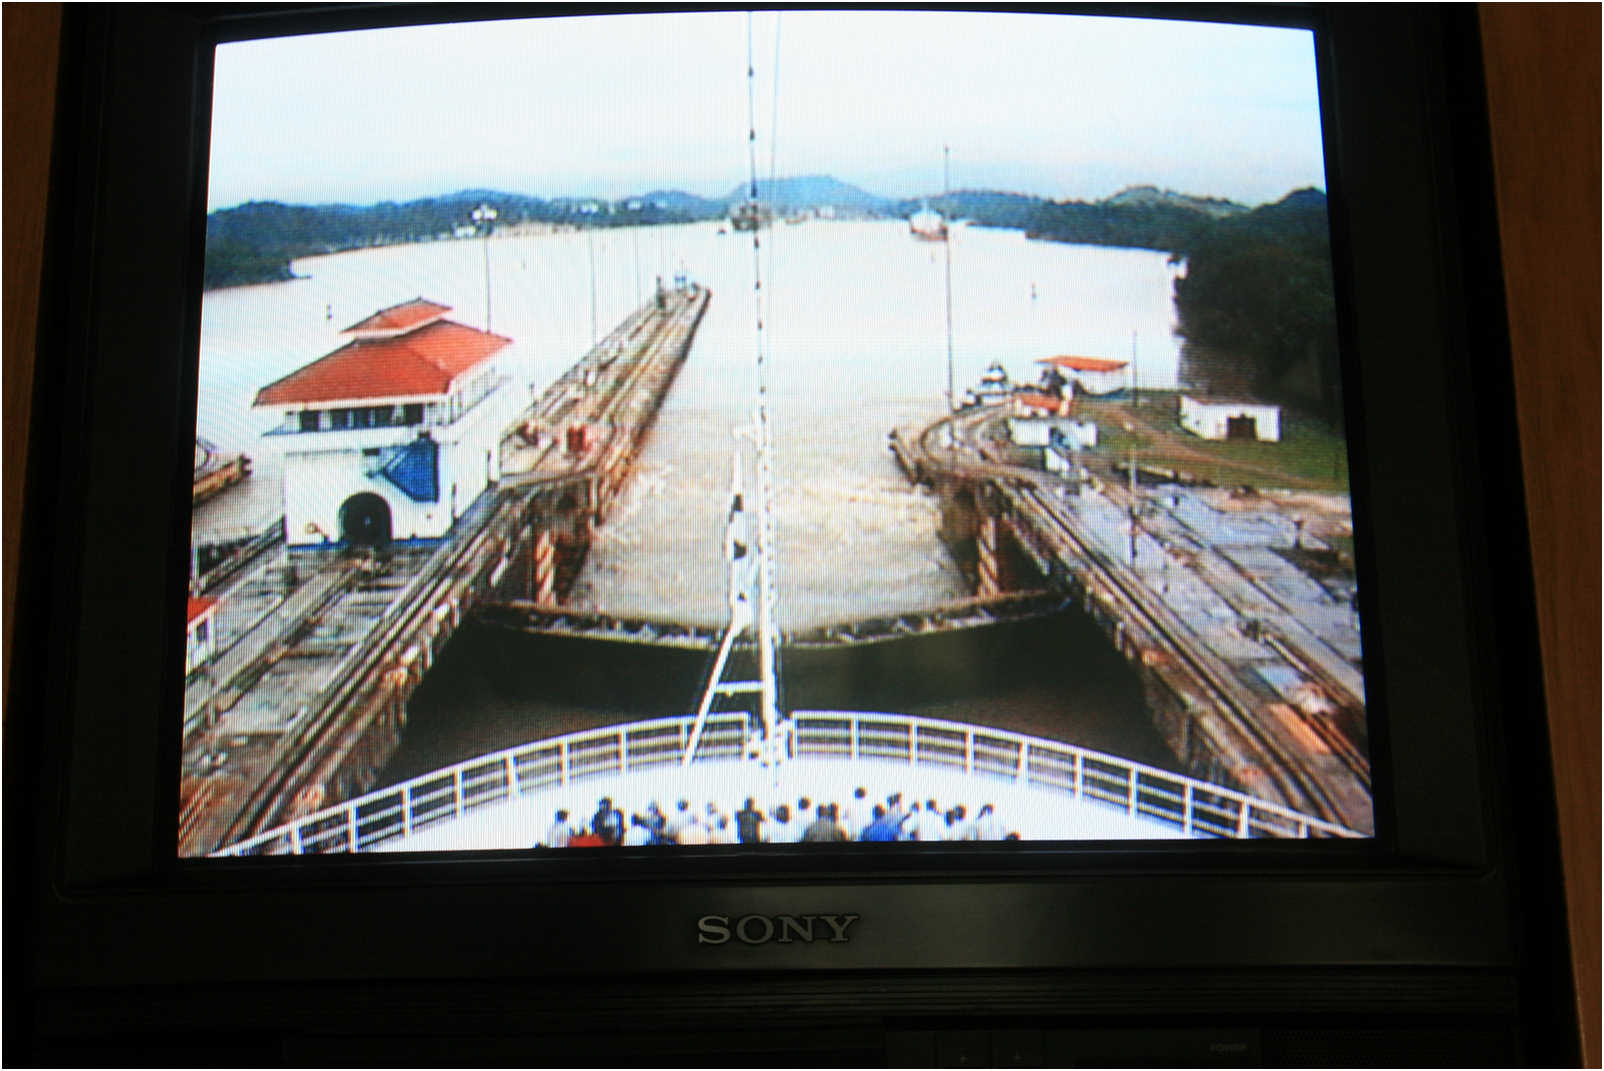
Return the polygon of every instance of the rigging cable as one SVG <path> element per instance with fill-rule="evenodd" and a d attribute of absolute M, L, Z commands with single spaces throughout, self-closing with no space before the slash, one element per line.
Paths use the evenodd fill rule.
<path fill-rule="evenodd" d="M 779 673 L 773 562 L 775 542 L 773 479 L 770 452 L 771 441 L 768 406 L 766 340 L 764 320 L 761 262 L 762 213 L 758 210 L 753 231 L 754 297 L 756 322 L 757 395 L 756 430 L 757 445 L 758 543 L 757 653 L 765 743 L 772 747 L 778 742 L 779 716 L 776 693 Z M 748 50 L 747 61 L 749 114 L 749 176 L 751 196 L 755 208 L 758 198 L 755 119 L 755 70 L 753 58 L 753 18 L 749 11 L 747 21 Z M 782 756 L 770 752 L 764 759 L 775 762 Z"/>
<path fill-rule="evenodd" d="M 768 622 L 775 631 L 772 641 L 774 646 L 774 698 L 777 709 L 784 710 L 784 684 L 778 666 L 780 637 L 777 630 L 777 602 L 778 583 L 777 537 L 772 514 L 779 504 L 773 493 L 772 451 L 759 460 L 763 468 L 758 477 L 766 481 L 767 506 L 760 516 L 761 537 L 764 541 L 764 553 L 760 561 L 769 570 L 764 591 L 770 607 Z M 770 162 L 770 226 L 768 252 L 768 277 L 769 317 L 774 315 L 775 269 L 777 234 L 772 222 L 775 207 L 772 203 L 777 191 L 777 143 L 781 32 L 783 12 L 777 11 L 775 15 L 774 69 L 771 95 Z M 763 331 L 759 341 L 765 350 L 765 368 L 773 363 L 773 336 L 771 331 Z M 766 390 L 766 384 L 760 380 L 760 390 Z M 764 436 L 768 436 L 769 430 L 765 425 Z"/>

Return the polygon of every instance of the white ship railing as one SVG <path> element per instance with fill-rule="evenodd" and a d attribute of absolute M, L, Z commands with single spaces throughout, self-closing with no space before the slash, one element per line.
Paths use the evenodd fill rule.
<path fill-rule="evenodd" d="M 1228 788 L 1077 746 L 1012 732 L 935 719 L 882 713 L 809 711 L 792 715 L 792 758 L 798 760 L 881 762 L 962 771 L 964 775 L 1064 794 L 1068 798 L 1123 810 L 1128 816 L 1161 822 L 1193 837 L 1237 839 L 1266 838 L 1359 837 L 1355 831 Z M 215 852 L 215 856 L 346 853 L 366 850 L 484 808 L 550 789 L 682 763 L 696 717 L 685 715 L 568 734 L 480 756 L 319 811 Z M 697 764 L 743 761 L 752 722 L 746 713 L 709 714 L 693 760 Z"/>

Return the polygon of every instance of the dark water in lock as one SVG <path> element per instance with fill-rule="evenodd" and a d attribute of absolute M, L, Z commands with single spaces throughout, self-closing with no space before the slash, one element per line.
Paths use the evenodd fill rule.
<path fill-rule="evenodd" d="M 783 707 L 801 710 L 852 710 L 916 715 L 997 727 L 1075 744 L 1178 772 L 1180 767 L 1149 720 L 1135 672 L 1085 615 L 1071 609 L 1046 618 L 837 649 L 788 649 L 782 653 Z M 549 736 L 639 720 L 694 712 L 712 660 L 711 653 L 562 637 L 537 636 L 469 622 L 455 635 L 413 698 L 402 745 L 380 776 L 380 785 L 393 784 L 472 757 Z"/>

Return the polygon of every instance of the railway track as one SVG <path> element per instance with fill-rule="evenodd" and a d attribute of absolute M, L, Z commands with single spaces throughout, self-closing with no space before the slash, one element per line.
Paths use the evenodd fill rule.
<path fill-rule="evenodd" d="M 608 390 L 608 396 L 591 419 L 612 422 L 610 436 L 571 467 L 535 480 L 508 481 L 486 493 L 494 496 L 462 519 L 469 523 L 431 556 L 332 675 L 329 689 L 293 729 L 270 773 L 256 785 L 222 837 L 222 843 L 236 842 L 289 817 L 296 808 L 307 805 L 301 794 L 310 791 L 319 805 L 350 755 L 359 748 L 390 700 L 392 673 L 428 667 L 436 639 L 470 607 L 480 580 L 492 574 L 514 543 L 531 489 L 555 482 L 622 482 L 622 472 L 645 435 L 707 303 L 704 290 L 669 315 L 653 317 L 648 309 L 636 314 L 552 387 L 532 411 L 552 415 L 564 410 L 550 401 L 570 396 L 574 379 L 583 382 L 586 367 L 612 363 L 624 355 L 613 343 L 633 348 L 632 366 Z M 614 420 L 624 405 L 641 405 L 633 419 L 619 426 Z M 558 444 L 551 441 L 539 455 L 543 461 Z M 642 389 L 653 395 L 642 404 Z"/>
<path fill-rule="evenodd" d="M 1043 537 L 1041 551 L 1087 563 L 1106 591 L 1124 606 L 1121 620 L 1131 620 L 1180 663 L 1242 744 L 1243 759 L 1259 770 L 1285 802 L 1357 828 L 1370 825 L 1370 763 L 1362 750 L 1338 726 L 1280 703 L 1317 745 L 1309 748 L 1255 690 L 1243 683 L 1229 664 L 1202 644 L 1185 622 L 1137 576 L 1112 559 L 1061 510 L 1038 474 L 988 458 L 966 438 L 987 414 L 981 412 L 967 419 L 948 418 L 930 425 L 911 443 L 903 439 L 898 459 L 922 472 L 991 482 L 1029 528 Z M 1339 697 L 1352 691 L 1282 638 L 1268 632 L 1261 638 L 1292 666 Z M 955 448 L 935 441 L 949 421 L 954 430 Z"/>
<path fill-rule="evenodd" d="M 1003 492 L 1031 503 L 1023 512 L 1034 513 L 1033 522 L 1046 525 L 1072 548 L 1072 552 L 1092 564 L 1158 644 L 1182 662 L 1193 678 L 1203 685 L 1216 710 L 1259 755 L 1253 765 L 1261 770 L 1287 804 L 1349 825 L 1355 818 L 1320 778 L 1307 774 L 1307 758 L 1294 743 L 1281 740 L 1260 714 L 1264 699 L 1238 682 L 1232 668 L 1202 645 L 1180 619 L 1139 580 L 1108 559 L 1105 553 L 1080 536 L 1050 504 L 1039 488 Z"/>

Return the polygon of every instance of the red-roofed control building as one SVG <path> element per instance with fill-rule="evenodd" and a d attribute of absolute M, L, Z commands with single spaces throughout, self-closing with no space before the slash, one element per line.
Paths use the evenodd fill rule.
<path fill-rule="evenodd" d="M 190 596 L 187 601 L 186 676 L 211 660 L 215 651 L 215 616 L 217 609 L 217 600 L 213 598 Z"/>
<path fill-rule="evenodd" d="M 394 540 L 440 538 L 487 487 L 499 479 L 499 439 L 516 406 L 498 361 L 512 340 L 443 318 L 451 308 L 420 298 L 382 310 L 342 331 L 350 342 L 260 390 L 253 405 L 282 412 L 283 422 L 268 434 L 280 438 L 284 459 L 284 505 L 286 540 L 290 545 L 353 544 L 379 545 Z"/>
<path fill-rule="evenodd" d="M 1061 376 L 1074 384 L 1076 389 L 1087 394 L 1098 395 L 1108 394 L 1131 386 L 1127 361 L 1105 358 L 1061 355 L 1041 359 L 1036 362 L 1057 370 Z"/>

